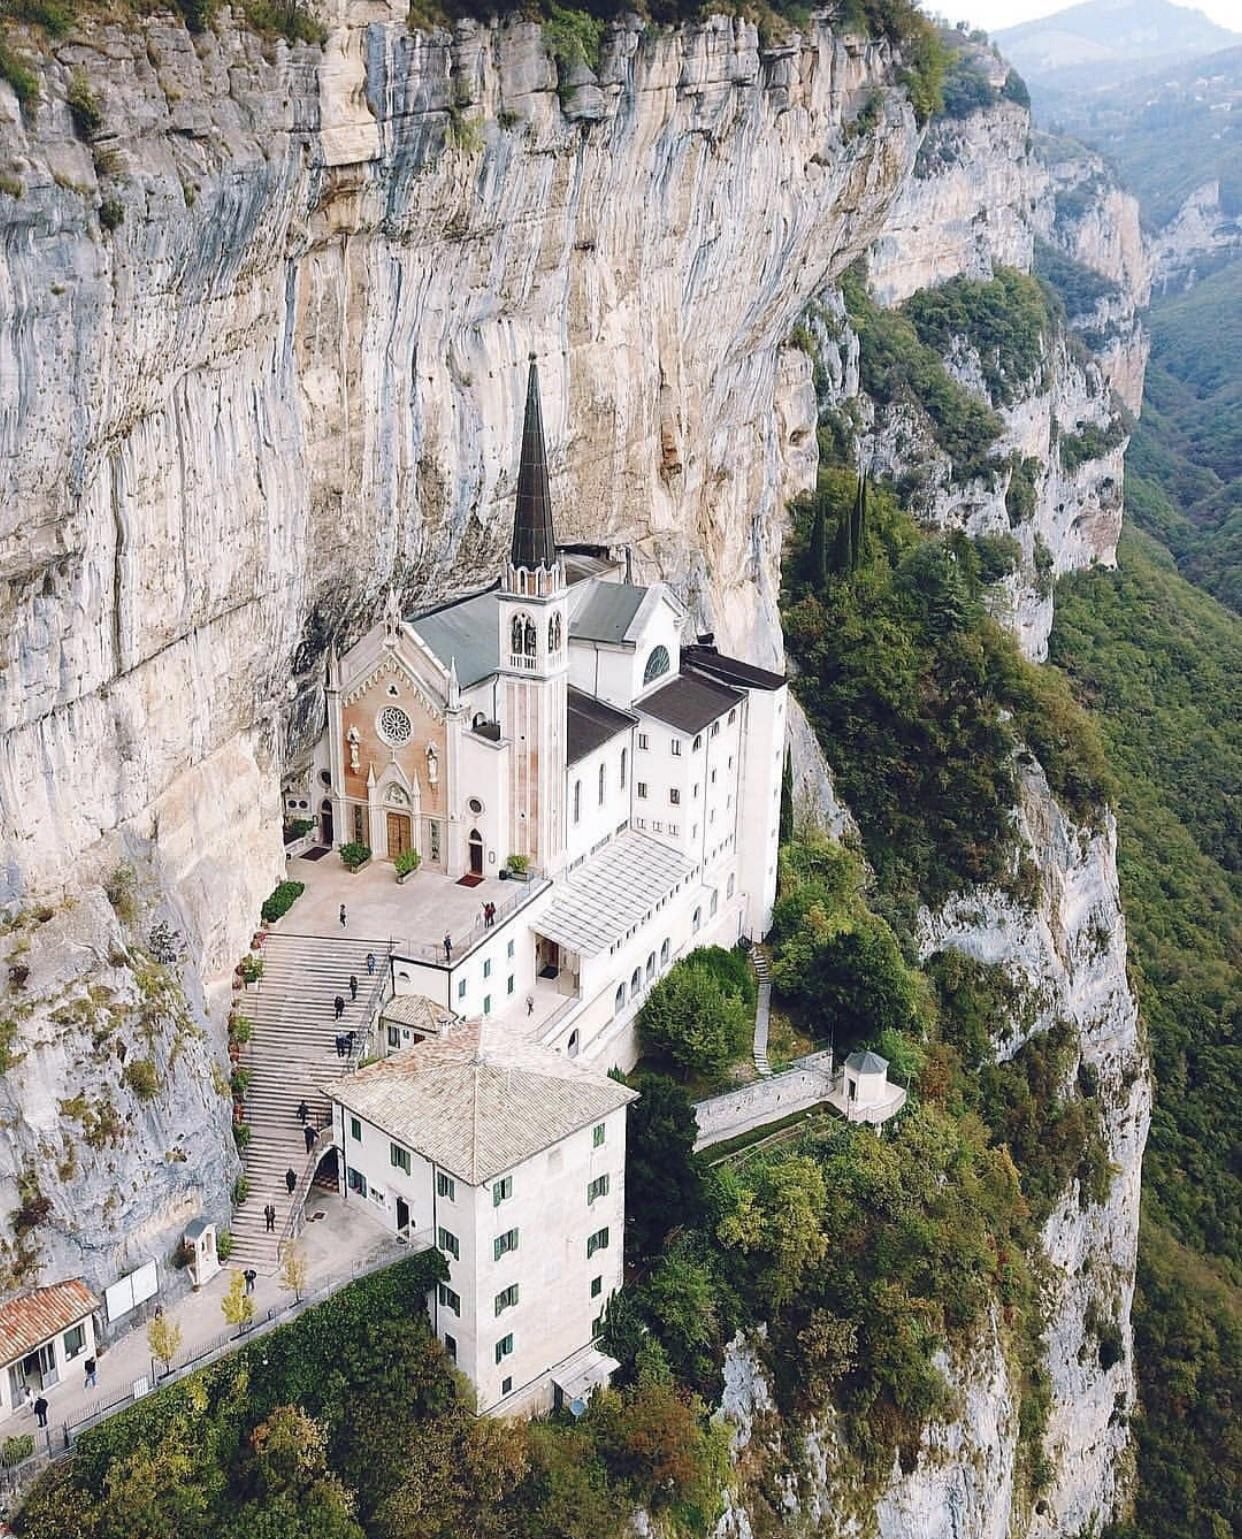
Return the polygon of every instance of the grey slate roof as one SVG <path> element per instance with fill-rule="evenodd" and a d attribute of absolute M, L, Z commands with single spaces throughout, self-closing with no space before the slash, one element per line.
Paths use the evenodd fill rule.
<path fill-rule="evenodd" d="M 573 686 L 569 686 L 567 693 L 567 766 L 573 766 L 611 738 L 628 730 L 638 719 L 630 713 L 616 708 L 587 694 Z"/>
<path fill-rule="evenodd" d="M 534 926 L 542 935 L 586 956 L 596 955 L 621 938 L 693 870 L 691 863 L 678 851 L 632 829 L 619 835 L 575 870 Z"/>
<path fill-rule="evenodd" d="M 481 1185 L 636 1098 L 635 1092 L 602 1074 L 513 1035 L 512 1029 L 473 1019 L 438 1039 L 431 1039 L 327 1085 L 328 1097 L 468 1184 Z"/>
<path fill-rule="evenodd" d="M 762 668 L 717 652 L 714 648 L 698 645 L 682 647 L 683 662 L 728 684 L 771 691 L 778 689 L 787 682 L 786 675 Z"/>
<path fill-rule="evenodd" d="M 618 644 L 627 641 L 629 630 L 650 590 L 636 585 L 596 580 L 576 584 L 570 593 L 570 634 L 572 638 Z"/>
<path fill-rule="evenodd" d="M 468 688 L 495 673 L 499 666 L 499 638 L 496 608 L 496 590 L 494 585 L 489 589 L 462 600 L 410 618 L 407 623 L 446 668 L 454 661 L 460 686 Z"/>
<path fill-rule="evenodd" d="M 425 1035 L 440 1035 L 459 1018 L 455 1013 L 424 996 L 415 994 L 400 994 L 390 999 L 381 1009 L 381 1020 L 386 1024 L 390 1023 L 408 1027 Z"/>
<path fill-rule="evenodd" d="M 716 681 L 696 675 L 684 673 L 636 703 L 636 709 L 688 733 L 696 733 L 742 701 L 744 697 L 740 692 Z"/>
<path fill-rule="evenodd" d="M 888 1066 L 888 1061 L 871 1051 L 855 1051 L 848 1056 L 845 1062 L 845 1067 L 859 1073 L 867 1074 L 872 1073 L 886 1073 Z"/>

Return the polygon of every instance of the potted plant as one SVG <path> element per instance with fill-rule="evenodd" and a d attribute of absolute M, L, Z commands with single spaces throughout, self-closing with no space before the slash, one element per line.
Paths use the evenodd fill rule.
<path fill-rule="evenodd" d="M 530 859 L 527 855 L 512 853 L 506 857 L 505 868 L 505 873 L 509 879 L 520 881 L 529 881 L 530 869 Z"/>
<path fill-rule="evenodd" d="M 339 852 L 342 862 L 348 871 L 355 873 L 360 870 L 370 861 L 372 852 L 369 846 L 357 841 L 353 841 L 340 846 Z"/>
<path fill-rule="evenodd" d="M 260 981 L 264 971 L 264 963 L 262 959 L 253 953 L 247 953 L 239 963 L 238 970 L 244 985 L 248 987 L 252 984 Z"/>
<path fill-rule="evenodd" d="M 407 878 L 417 871 L 421 863 L 421 856 L 414 849 L 407 849 L 398 853 L 393 860 L 398 884 L 403 884 Z"/>

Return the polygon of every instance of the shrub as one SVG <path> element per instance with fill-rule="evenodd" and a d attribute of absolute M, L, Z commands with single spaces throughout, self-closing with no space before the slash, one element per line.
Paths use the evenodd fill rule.
<path fill-rule="evenodd" d="M 33 1455 L 35 1446 L 33 1434 L 27 1433 L 8 1436 L 0 1446 L 0 1465 L 6 1468 L 13 1468 Z"/>
<path fill-rule="evenodd" d="M 993 584 L 1016 571 L 1021 558 L 1021 548 L 1011 534 L 998 535 L 982 535 L 976 538 L 974 543 L 978 558 L 980 580 L 986 584 Z"/>
<path fill-rule="evenodd" d="M 244 983 L 251 984 L 259 982 L 263 977 L 265 966 L 263 958 L 252 952 L 244 955 L 238 965 L 238 971 Z"/>
<path fill-rule="evenodd" d="M 232 1130 L 236 1148 L 239 1154 L 244 1152 L 251 1142 L 252 1132 L 250 1125 L 244 1122 L 238 1123 L 234 1122 Z"/>
<path fill-rule="evenodd" d="M 105 198 L 101 203 L 99 210 L 99 217 L 102 228 L 110 232 L 115 231 L 124 221 L 124 207 L 117 198 Z"/>
<path fill-rule="evenodd" d="M 239 1066 L 234 1069 L 230 1077 L 229 1088 L 234 1099 L 243 1100 L 251 1082 L 251 1070 Z"/>
<path fill-rule="evenodd" d="M 1031 100 L 1028 88 L 1022 76 L 1015 70 L 1011 68 L 1002 86 L 1001 95 L 1007 100 L 1017 103 L 1029 110 L 1031 106 Z"/>
<path fill-rule="evenodd" d="M 290 880 L 281 882 L 261 906 L 261 919 L 264 924 L 273 924 L 285 914 L 305 890 L 305 883 Z"/>
<path fill-rule="evenodd" d="M 236 1015 L 230 1018 L 228 1029 L 229 1041 L 242 1046 L 250 1041 L 252 1033 L 252 1023 L 247 1017 Z"/>
<path fill-rule="evenodd" d="M 218 1230 L 216 1244 L 217 1256 L 221 1262 L 227 1261 L 232 1254 L 234 1243 L 232 1233 L 228 1228 Z"/>
<path fill-rule="evenodd" d="M 1006 510 L 1011 528 L 1015 528 L 1033 516 L 1036 504 L 1036 480 L 1042 468 L 1041 462 L 1035 457 L 1023 456 L 1015 452 L 1009 458 L 1010 480 L 1005 496 Z"/>
<path fill-rule="evenodd" d="M 998 267 L 988 282 L 958 276 L 936 287 L 915 292 L 902 307 L 902 313 L 909 318 L 920 341 L 944 356 L 956 338 L 963 338 L 977 351 L 993 404 L 1011 405 L 1022 387 L 1039 376 L 1051 323 L 1045 292 L 1037 280 L 1012 268 Z"/>
<path fill-rule="evenodd" d="M 39 77 L 25 60 L 0 39 L 0 76 L 12 87 L 24 116 L 30 116 L 37 107 L 40 97 Z"/>
<path fill-rule="evenodd" d="M 995 95 L 984 72 L 974 59 L 959 53 L 954 56 L 945 72 L 942 89 L 943 114 L 951 118 L 964 118 L 976 111 L 992 105 Z"/>
<path fill-rule="evenodd" d="M 238 1176 L 234 1181 L 231 1192 L 231 1200 L 234 1207 L 238 1207 L 245 1203 L 250 1194 L 251 1187 L 249 1179 L 244 1174 Z"/>
<path fill-rule="evenodd" d="M 288 42 L 321 45 L 327 37 L 327 29 L 308 8 L 292 0 L 243 0 L 242 8 L 250 26 L 263 35 L 284 37 Z"/>
<path fill-rule="evenodd" d="M 518 875 L 523 875 L 528 873 L 530 869 L 530 857 L 523 854 L 511 853 L 506 858 L 506 868 L 511 872 Z"/>
<path fill-rule="evenodd" d="M 407 875 L 417 870 L 421 863 L 421 856 L 412 849 L 405 849 L 398 853 L 394 860 L 395 869 L 398 875 Z"/>
<path fill-rule="evenodd" d="M 352 841 L 340 846 L 339 852 L 342 862 L 350 871 L 355 871 L 371 859 L 372 852 L 369 846 L 359 841 Z"/>
<path fill-rule="evenodd" d="M 92 89 L 84 72 L 81 68 L 73 70 L 66 100 L 76 132 L 84 139 L 90 139 L 102 125 L 102 113 L 97 96 Z"/>
<path fill-rule="evenodd" d="M 0 174 L 0 193 L 19 200 L 24 194 L 24 187 L 20 178 L 7 174 Z"/>
<path fill-rule="evenodd" d="M 586 11 L 570 9 L 552 3 L 548 9 L 548 15 L 543 24 L 543 36 L 545 44 L 558 66 L 558 73 L 563 81 L 569 69 L 582 63 L 594 72 L 598 71 L 600 60 L 600 46 L 603 33 L 603 22 Z"/>
<path fill-rule="evenodd" d="M 684 1073 L 718 1074 L 748 1050 L 752 1034 L 752 1021 L 745 999 L 734 989 L 725 987 L 710 968 L 694 967 L 683 960 L 654 985 L 638 1016 L 639 1033 L 648 1050 L 667 1056 Z"/>
<path fill-rule="evenodd" d="M 126 1065 L 122 1075 L 122 1082 L 142 1101 L 151 1101 L 157 1094 L 161 1086 L 154 1061 L 150 1058 L 130 1059 Z"/>

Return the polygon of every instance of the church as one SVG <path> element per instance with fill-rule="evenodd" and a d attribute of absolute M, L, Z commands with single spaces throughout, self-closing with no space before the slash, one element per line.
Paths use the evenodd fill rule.
<path fill-rule="evenodd" d="M 769 925 L 774 896 L 787 699 L 785 676 L 721 654 L 709 641 L 688 636 L 688 612 L 667 585 L 629 582 L 625 564 L 597 551 L 556 545 L 536 360 L 531 356 L 509 559 L 499 580 L 481 591 L 427 610 L 405 614 L 393 596 L 380 622 L 347 652 L 328 657 L 326 726 L 313 767 L 320 841 L 363 844 L 379 862 L 415 852 L 419 875 L 504 895 L 466 936 L 430 932 L 393 943 L 393 988 L 460 1016 L 505 1017 L 543 1045 L 602 1067 L 631 1067 L 638 1053 L 633 1021 L 651 984 L 693 947 L 761 936 Z"/>

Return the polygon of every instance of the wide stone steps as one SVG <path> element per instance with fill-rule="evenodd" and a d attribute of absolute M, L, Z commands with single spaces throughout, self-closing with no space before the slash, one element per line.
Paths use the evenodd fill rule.
<path fill-rule="evenodd" d="M 263 947 L 264 972 L 260 983 L 237 994 L 237 1010 L 251 1022 L 251 1038 L 240 1060 L 251 1076 L 244 1101 L 251 1139 L 244 1153 L 244 1169 L 250 1190 L 246 1201 L 234 1211 L 232 1263 L 271 1273 L 278 1265 L 278 1243 L 293 1206 L 285 1178 L 291 1169 L 301 1182 L 308 1163 L 303 1126 L 296 1115 L 299 1102 L 306 1101 L 311 1127 L 327 1127 L 332 1107 L 323 1090 L 357 1061 L 337 1054 L 335 1040 L 353 1030 L 358 1052 L 387 984 L 389 945 L 386 941 L 306 936 L 271 932 Z M 276 1232 L 266 1233 L 262 1210 L 270 1202 L 277 1208 Z M 357 999 L 350 998 L 350 974 L 358 979 Z M 373 975 L 366 970 L 368 952 L 377 959 Z M 339 994 L 345 1007 L 337 1020 L 334 1001 Z"/>

